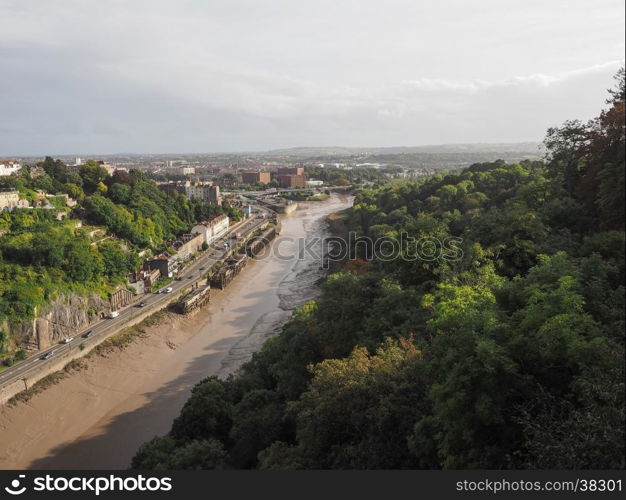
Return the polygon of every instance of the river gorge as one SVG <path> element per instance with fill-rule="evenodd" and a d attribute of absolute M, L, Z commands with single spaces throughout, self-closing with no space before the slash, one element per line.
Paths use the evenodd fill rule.
<path fill-rule="evenodd" d="M 319 291 L 319 281 L 324 275 L 319 256 L 300 251 L 299 240 L 325 237 L 329 231 L 324 218 L 329 214 L 349 207 L 353 199 L 349 196 L 334 194 L 326 201 L 303 203 L 299 210 L 282 218 L 281 236 L 272 243 L 270 255 L 250 262 L 245 270 L 224 290 L 214 293 L 210 305 L 190 316 L 180 316 L 168 313 L 158 324 L 149 327 L 125 348 L 90 357 L 81 369 L 73 372 L 28 401 L 0 408 L 0 469 L 121 469 L 129 467 L 131 458 L 141 444 L 155 436 L 166 433 L 186 400 L 193 385 L 205 377 L 213 375 L 225 377 L 233 373 L 272 335 L 278 332 L 294 308 L 315 298 Z"/>

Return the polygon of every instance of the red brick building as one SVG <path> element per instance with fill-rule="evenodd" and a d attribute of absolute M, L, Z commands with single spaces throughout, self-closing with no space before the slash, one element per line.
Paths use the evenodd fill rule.
<path fill-rule="evenodd" d="M 278 175 L 285 175 L 304 176 L 304 167 L 280 167 L 277 171 Z"/>
<path fill-rule="evenodd" d="M 281 188 L 289 188 L 306 187 L 306 181 L 304 175 L 278 175 L 278 181 Z"/>
<path fill-rule="evenodd" d="M 260 171 L 256 172 L 242 172 L 242 182 L 245 184 L 252 184 L 259 183 L 268 184 L 271 180 L 271 176 L 269 172 L 263 172 Z"/>

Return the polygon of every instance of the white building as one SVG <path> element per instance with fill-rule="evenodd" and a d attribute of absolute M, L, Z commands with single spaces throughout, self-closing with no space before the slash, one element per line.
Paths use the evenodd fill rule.
<path fill-rule="evenodd" d="M 22 166 L 20 163 L 12 161 L 0 161 L 0 176 L 8 176 L 19 171 Z"/>
<path fill-rule="evenodd" d="M 226 215 L 222 214 L 210 219 L 202 222 L 191 229 L 191 233 L 193 234 L 197 233 L 202 234 L 207 244 L 211 244 L 222 236 L 228 231 L 229 225 L 229 219 Z"/>
<path fill-rule="evenodd" d="M 103 163 L 99 165 L 106 170 L 109 176 L 113 175 L 113 174 L 117 169 L 117 167 L 113 165 L 108 164 L 103 162 Z"/>
<path fill-rule="evenodd" d="M 195 174 L 195 167 L 182 166 L 184 167 L 180 167 L 172 169 L 171 168 L 172 173 L 178 174 L 181 175 L 191 175 Z"/>

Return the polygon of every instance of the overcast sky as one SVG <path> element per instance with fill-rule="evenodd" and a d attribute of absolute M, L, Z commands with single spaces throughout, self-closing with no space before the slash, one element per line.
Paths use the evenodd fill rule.
<path fill-rule="evenodd" d="M 624 60 L 624 0 L 519 0 L 230 0 L 122 1 L 100 0 L 0 0 L 0 156 L 36 154 L 249 151 L 298 146 L 408 146 L 450 143 L 525 141 L 542 140 L 546 128 L 569 118 L 591 118 L 602 108 L 613 75 Z"/>

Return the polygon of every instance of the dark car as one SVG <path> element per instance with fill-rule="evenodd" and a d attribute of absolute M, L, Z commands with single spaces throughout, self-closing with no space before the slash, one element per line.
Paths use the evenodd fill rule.
<path fill-rule="evenodd" d="M 54 355 L 54 351 L 51 351 L 43 355 L 41 359 L 45 360 L 49 359 Z"/>
<path fill-rule="evenodd" d="M 207 268 L 203 266 L 198 269 L 202 270 L 205 270 Z"/>
<path fill-rule="evenodd" d="M 142 301 L 142 302 L 139 303 L 135 306 L 141 308 L 146 307 L 147 303 Z"/>
<path fill-rule="evenodd" d="M 93 331 L 91 330 L 88 331 L 83 334 L 82 333 L 82 338 L 88 338 L 92 335 Z"/>

